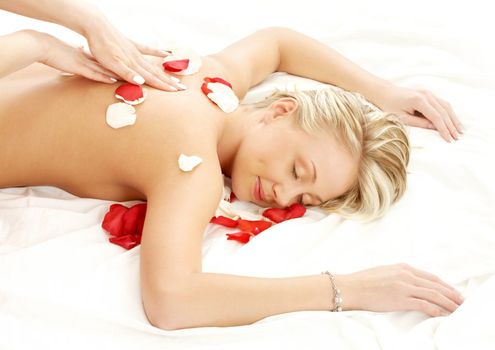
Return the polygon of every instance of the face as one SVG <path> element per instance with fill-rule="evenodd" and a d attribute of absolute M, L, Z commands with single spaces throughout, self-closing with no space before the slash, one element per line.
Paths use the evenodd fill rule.
<path fill-rule="evenodd" d="M 282 114 L 268 110 L 260 123 L 256 124 L 243 139 L 233 162 L 231 177 L 233 191 L 239 199 L 252 202 L 263 207 L 286 207 L 296 202 L 310 206 L 316 206 L 330 199 L 335 198 L 346 192 L 353 184 L 357 175 L 357 162 L 327 131 L 314 135 L 308 134 L 297 125 L 290 113 Z"/>

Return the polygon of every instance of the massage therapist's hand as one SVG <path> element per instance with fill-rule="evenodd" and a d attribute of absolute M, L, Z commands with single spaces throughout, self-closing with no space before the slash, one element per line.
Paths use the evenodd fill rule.
<path fill-rule="evenodd" d="M 382 110 L 396 114 L 406 125 L 423 128 L 436 129 L 446 141 L 451 142 L 453 138 L 457 140 L 459 136 L 459 133 L 463 133 L 463 127 L 449 103 L 436 96 L 428 90 L 401 87 L 391 84 L 380 91 L 380 96 L 375 103 Z"/>
<path fill-rule="evenodd" d="M 106 83 L 114 83 L 117 77 L 113 72 L 109 71 L 102 66 L 90 55 L 84 52 L 82 48 L 76 48 L 48 34 L 32 30 L 24 30 L 23 32 L 33 37 L 40 46 L 39 50 L 40 54 L 38 62 L 42 63 L 65 72 L 83 76 L 90 79 Z"/>
<path fill-rule="evenodd" d="M 405 264 L 397 264 L 377 267 L 346 275 L 336 275 L 336 283 L 340 290 L 344 301 L 343 304 L 344 310 L 364 310 L 381 312 L 398 311 L 419 311 L 431 316 L 443 316 L 455 311 L 463 301 L 462 296 L 455 289 L 432 274 L 413 268 Z"/>
<path fill-rule="evenodd" d="M 124 36 L 114 27 L 106 21 L 102 21 L 92 26 L 88 26 L 84 34 L 86 37 L 92 54 L 100 64 L 116 74 L 123 79 L 134 84 L 147 84 L 158 89 L 169 91 L 174 91 L 183 90 L 182 84 L 178 84 L 180 80 L 166 74 L 161 66 L 154 65 L 144 58 L 143 54 L 162 57 L 169 56 L 169 52 L 153 48 L 136 43 L 128 39 Z"/>

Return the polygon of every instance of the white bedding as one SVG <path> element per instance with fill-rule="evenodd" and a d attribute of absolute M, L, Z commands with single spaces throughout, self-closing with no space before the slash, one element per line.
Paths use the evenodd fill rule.
<path fill-rule="evenodd" d="M 280 277 L 316 274 L 327 269 L 335 273 L 346 273 L 378 265 L 401 262 L 432 272 L 462 291 L 467 301 L 449 317 L 431 318 L 417 312 L 376 313 L 361 311 L 334 313 L 323 311 L 296 312 L 272 316 L 246 326 L 197 328 L 174 331 L 159 330 L 148 323 L 142 308 L 139 287 L 139 246 L 129 251 L 108 242 L 108 235 L 100 228 L 103 217 L 112 202 L 76 197 L 57 188 L 47 186 L 0 189 L 0 349 L 161 349 L 368 349 L 494 349 L 495 343 L 492 315 L 495 311 L 495 187 L 493 180 L 495 141 L 495 117 L 493 109 L 495 94 L 495 49 L 490 33 L 495 32 L 490 10 L 478 0 L 456 7 L 446 2 L 335 2 L 307 0 L 296 5 L 281 1 L 252 1 L 240 3 L 225 0 L 205 2 L 168 2 L 139 1 L 140 9 L 134 1 L 98 1 L 114 23 L 133 39 L 156 43 L 186 43 L 202 54 L 210 53 L 259 28 L 275 25 L 289 26 L 320 39 L 367 69 L 400 85 L 427 88 L 450 102 L 467 129 L 459 141 L 448 145 L 435 131 L 409 128 L 413 147 L 410 164 L 408 188 L 403 198 L 383 219 L 367 224 L 360 224 L 314 210 L 305 217 L 274 226 L 244 245 L 225 239 L 226 229 L 211 224 L 205 231 L 203 249 L 203 271 L 265 277 Z M 82 39 L 63 28 L 0 12 L 0 34 L 27 27 L 48 31 L 74 43 L 83 43 Z M 251 90 L 244 102 L 259 99 L 275 87 L 298 85 L 304 87 L 319 86 L 316 82 L 278 73 Z M 138 201 L 121 203 L 130 206 Z"/>

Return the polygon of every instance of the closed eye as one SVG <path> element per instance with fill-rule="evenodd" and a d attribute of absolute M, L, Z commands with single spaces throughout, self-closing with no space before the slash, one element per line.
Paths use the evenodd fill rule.
<path fill-rule="evenodd" d="M 296 179 L 297 181 L 298 177 L 296 170 L 296 167 L 294 163 L 293 170 L 293 174 L 295 179 Z"/>

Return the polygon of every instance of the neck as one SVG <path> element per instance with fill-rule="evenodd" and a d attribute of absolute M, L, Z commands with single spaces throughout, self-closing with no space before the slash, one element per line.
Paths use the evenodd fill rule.
<path fill-rule="evenodd" d="M 223 174 L 231 178 L 232 165 L 233 166 L 238 150 L 245 136 L 257 122 L 256 111 L 252 107 L 240 105 L 235 111 L 226 116 L 225 122 L 217 144 L 217 152 Z"/>

